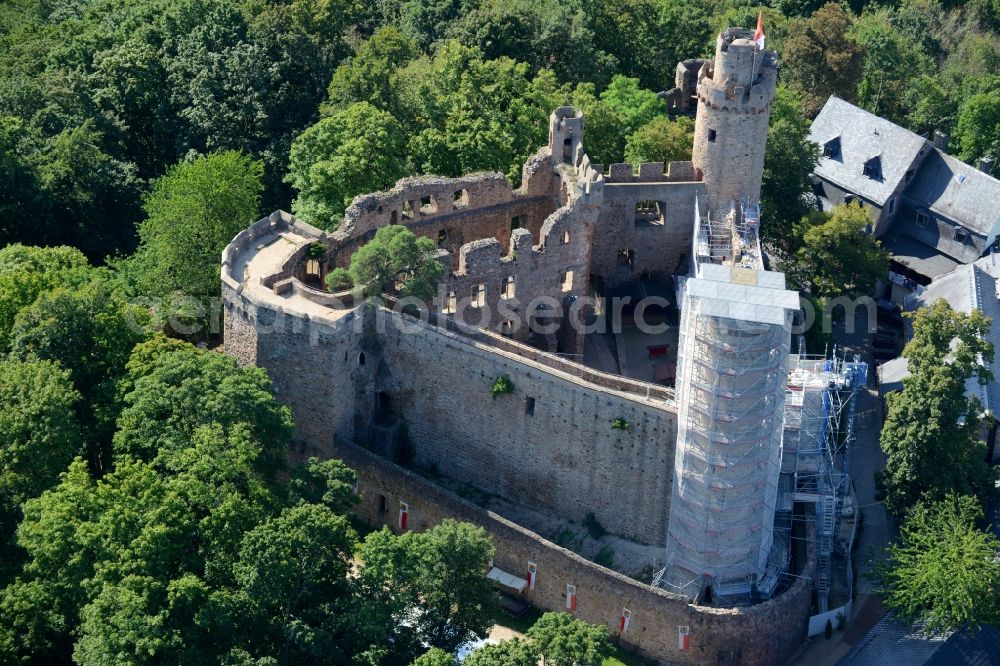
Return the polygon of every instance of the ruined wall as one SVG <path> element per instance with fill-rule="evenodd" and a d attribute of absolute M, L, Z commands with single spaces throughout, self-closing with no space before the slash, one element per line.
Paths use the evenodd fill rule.
<path fill-rule="evenodd" d="M 587 561 L 496 514 L 474 505 L 424 479 L 347 442 L 338 441 L 333 452 L 359 473 L 362 501 L 355 513 L 374 526 L 387 524 L 398 532 L 399 502 L 408 504 L 408 528 L 424 531 L 448 517 L 479 524 L 491 535 L 496 551 L 493 564 L 524 579 L 529 561 L 537 564 L 536 588 L 524 591 L 523 599 L 544 610 L 566 610 L 566 585 L 576 586 L 577 603 L 574 615 L 587 622 L 605 625 L 613 639 L 644 656 L 676 664 L 784 664 L 797 649 L 805 635 L 811 594 L 812 548 L 810 543 L 809 561 L 798 568 L 798 577 L 784 593 L 766 603 L 742 609 L 702 608 L 688 605 L 684 600 Z M 678 626 L 689 626 L 689 649 L 678 649 Z M 627 607 L 632 613 L 626 632 L 619 630 L 622 613 Z"/>
<path fill-rule="evenodd" d="M 677 420 L 672 403 L 605 388 L 514 355 L 381 310 L 386 319 L 380 335 L 383 358 L 377 388 L 386 394 L 394 412 L 404 420 L 414 446 L 417 465 L 544 512 L 579 522 L 591 511 L 606 530 L 646 543 L 659 544 L 665 540 Z M 508 375 L 515 387 L 515 393 L 492 398 L 490 388 L 499 375 Z M 613 419 L 624 419 L 630 425 L 626 431 L 611 428 Z"/>
<path fill-rule="evenodd" d="M 640 164 L 635 174 L 631 164 L 613 164 L 605 176 L 603 205 L 594 228 L 591 261 L 591 273 L 602 277 L 607 285 L 612 287 L 642 277 L 665 279 L 675 272 L 686 269 L 694 222 L 693 212 L 696 197 L 705 195 L 705 184 L 696 181 L 693 165 L 689 162 L 671 162 L 665 170 L 663 163 Z M 643 202 L 646 208 L 636 209 Z M 650 203 L 656 207 L 649 212 Z"/>
<path fill-rule="evenodd" d="M 354 251 L 373 237 L 378 228 L 394 224 L 404 225 L 419 236 L 430 238 L 453 255 L 456 263 L 451 269 L 456 269 L 459 250 L 463 244 L 486 238 L 496 238 L 506 253 L 513 225 L 528 229 L 537 243 L 543 222 L 557 207 L 556 193 L 532 184 L 532 194 L 513 191 L 506 177 L 498 173 L 485 173 L 453 178 L 430 176 L 402 179 L 389 191 L 362 195 L 355 198 L 338 230 L 331 235 L 332 243 L 328 261 L 337 266 L 347 266 Z M 535 176 L 533 172 L 526 174 L 526 187 Z"/>
<path fill-rule="evenodd" d="M 440 249 L 439 259 L 447 269 L 433 308 L 524 341 L 530 340 L 531 302 L 544 297 L 565 311 L 574 300 L 589 293 L 591 231 L 602 203 L 603 175 L 591 166 L 582 146 L 583 116 L 570 107 L 562 107 L 550 116 L 550 144 L 524 163 L 521 189 L 514 191 L 503 174 L 489 173 L 455 178 L 423 177 L 400 180 L 391 191 L 356 196 L 338 230 L 319 240 L 328 246 L 319 279 L 333 267 L 348 267 L 351 255 L 373 237 L 379 228 L 400 223 L 419 236 L 433 239 Z M 553 347 L 557 338 L 567 352 L 582 353 L 583 339 L 566 326 L 557 337 L 543 340 L 544 346 Z M 301 264 L 292 270 L 300 280 L 308 279 Z"/>

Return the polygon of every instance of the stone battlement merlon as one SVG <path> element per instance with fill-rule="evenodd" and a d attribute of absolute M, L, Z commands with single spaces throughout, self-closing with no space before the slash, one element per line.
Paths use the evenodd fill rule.
<path fill-rule="evenodd" d="M 610 164 L 604 175 L 605 184 L 640 183 L 673 182 L 694 182 L 698 180 L 692 161 L 673 161 L 668 163 L 658 162 L 640 163 L 636 165 L 629 163 L 618 163 Z"/>

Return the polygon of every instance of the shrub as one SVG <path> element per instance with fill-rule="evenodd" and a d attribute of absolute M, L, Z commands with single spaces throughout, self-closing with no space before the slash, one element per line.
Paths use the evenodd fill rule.
<path fill-rule="evenodd" d="M 629 429 L 630 425 L 628 421 L 622 418 L 616 418 L 611 421 L 611 426 L 613 430 L 625 431 Z"/>
<path fill-rule="evenodd" d="M 343 291 L 349 289 L 353 286 L 353 280 L 349 272 L 343 268 L 336 268 L 326 276 L 326 283 L 329 290 L 333 292 Z"/>
<path fill-rule="evenodd" d="M 500 395 L 513 393 L 515 388 L 513 383 L 507 375 L 500 375 L 493 383 L 491 387 L 491 394 L 493 399 L 496 399 Z"/>

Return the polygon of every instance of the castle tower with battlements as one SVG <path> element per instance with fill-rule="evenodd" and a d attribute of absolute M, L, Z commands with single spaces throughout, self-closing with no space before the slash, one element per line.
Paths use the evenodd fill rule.
<path fill-rule="evenodd" d="M 703 64 L 698 74 L 696 123 L 693 150 L 693 161 L 696 171 L 706 183 L 709 212 L 719 218 L 741 204 L 757 204 L 759 200 L 771 103 L 774 97 L 777 78 L 777 58 L 775 52 L 759 49 L 753 39 L 752 31 L 740 28 L 729 28 L 717 38 L 715 58 Z"/>

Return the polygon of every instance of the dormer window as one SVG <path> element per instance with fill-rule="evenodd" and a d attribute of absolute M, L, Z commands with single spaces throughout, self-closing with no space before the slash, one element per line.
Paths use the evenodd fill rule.
<path fill-rule="evenodd" d="M 882 180 L 881 160 L 880 156 L 875 156 L 864 162 L 863 175 L 874 180 Z"/>
<path fill-rule="evenodd" d="M 823 146 L 823 157 L 834 159 L 839 159 L 840 155 L 841 145 L 840 137 L 838 136 L 826 142 Z"/>
<path fill-rule="evenodd" d="M 930 218 L 926 213 L 922 212 L 917 212 L 916 217 L 916 222 L 919 227 L 923 228 L 927 228 L 930 223 Z"/>
<path fill-rule="evenodd" d="M 954 239 L 959 242 L 965 242 L 969 237 L 969 231 L 963 227 L 957 225 L 954 229 Z"/>

